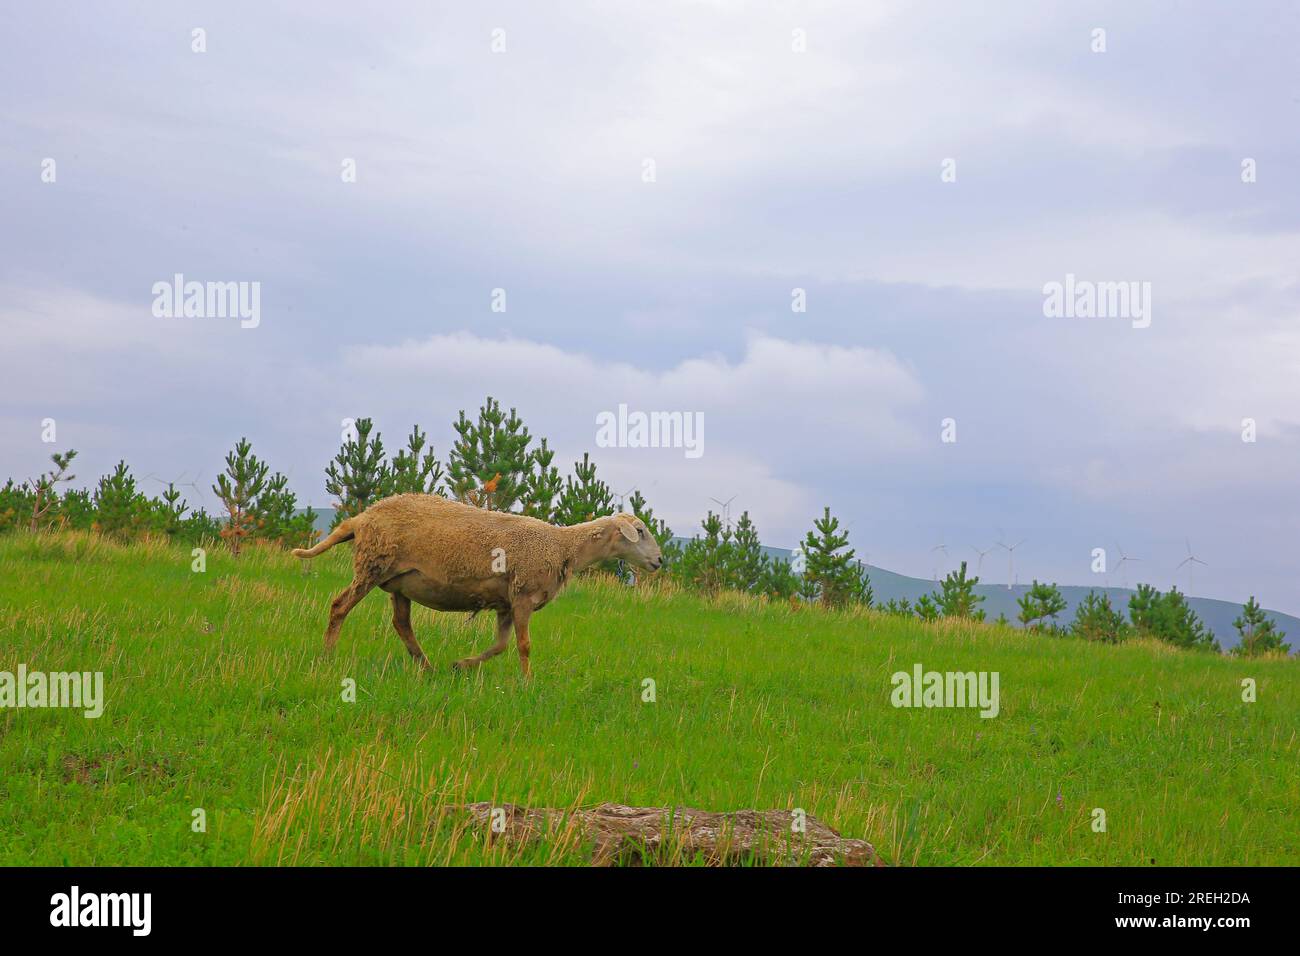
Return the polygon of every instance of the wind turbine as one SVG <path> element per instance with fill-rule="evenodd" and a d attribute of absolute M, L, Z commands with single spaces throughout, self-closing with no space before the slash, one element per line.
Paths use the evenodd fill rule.
<path fill-rule="evenodd" d="M 1023 539 L 1012 545 L 1008 545 L 1001 541 L 997 541 L 997 546 L 1001 547 L 1008 551 L 1009 556 L 1008 571 L 1008 590 L 1012 590 L 1014 577 L 1014 550 L 1025 543 L 1027 539 Z"/>
<path fill-rule="evenodd" d="M 937 551 L 941 551 L 946 559 L 948 556 L 948 552 L 945 543 L 941 543 L 930 549 L 930 553 L 932 554 Z M 937 583 L 938 577 L 938 567 L 936 566 L 934 573 L 934 579 Z"/>
<path fill-rule="evenodd" d="M 739 495 L 735 494 L 725 501 L 714 498 L 709 499 L 718 504 L 722 508 L 725 527 L 730 527 L 730 521 L 729 510 L 731 502 Z"/>
<path fill-rule="evenodd" d="M 632 486 L 623 493 L 614 495 L 617 503 L 618 511 L 621 513 L 624 509 L 624 498 L 636 490 L 636 486 Z"/>
<path fill-rule="evenodd" d="M 208 507 L 205 499 L 206 493 L 197 483 L 202 473 L 196 473 L 194 481 L 185 481 L 185 472 L 173 481 L 165 481 L 152 473 L 143 477 L 141 481 L 153 480 L 161 484 L 171 484 L 180 489 L 192 489 L 195 494 L 195 504 L 191 507 Z"/>
<path fill-rule="evenodd" d="M 983 550 L 973 545 L 970 547 L 978 554 L 977 571 L 977 576 L 982 573 L 982 562 L 985 556 L 995 550 L 996 546 Z"/>
<path fill-rule="evenodd" d="M 1120 555 L 1120 559 L 1116 566 L 1116 572 L 1121 571 L 1125 562 L 1132 561 L 1139 562 L 1143 559 L 1127 556 L 1117 541 L 1117 549 Z M 1123 586 L 1127 588 L 1128 584 L 1126 574 L 1123 579 Z"/>
<path fill-rule="evenodd" d="M 1188 565 L 1188 596 L 1192 596 L 1193 586 L 1193 569 L 1195 564 L 1208 565 L 1207 563 L 1196 557 L 1193 553 L 1188 538 L 1187 543 L 1187 552 L 1188 556 L 1177 566 L 1176 570 L 1181 569 L 1184 565 Z"/>

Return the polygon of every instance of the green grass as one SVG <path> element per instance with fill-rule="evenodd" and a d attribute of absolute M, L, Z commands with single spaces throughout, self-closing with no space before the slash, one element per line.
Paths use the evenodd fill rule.
<path fill-rule="evenodd" d="M 205 574 L 192 573 L 188 550 L 159 543 L 119 545 L 86 535 L 0 538 L 0 670 L 104 671 L 107 706 L 98 721 L 69 710 L 0 709 L 0 864 L 375 864 L 583 862 L 582 848 L 561 842 L 524 852 L 485 844 L 439 808 L 476 799 L 561 808 L 611 801 L 635 805 L 686 805 L 712 810 L 801 807 L 850 837 L 869 839 L 889 864 L 1295 864 L 1300 853 L 1298 743 L 1300 680 L 1294 660 L 1240 661 L 1139 643 L 1111 648 L 962 623 L 928 625 L 875 614 L 796 610 L 730 595 L 712 602 L 659 585 L 631 590 L 601 579 L 581 579 L 532 620 L 534 682 L 523 684 L 513 649 L 469 675 L 452 673 L 449 663 L 489 645 L 494 620 L 415 610 L 414 627 L 436 670 L 420 674 L 390 627 L 387 596 L 375 591 L 349 617 L 335 658 L 321 656 L 327 601 L 350 579 L 350 547 L 316 559 L 309 575 L 287 555 L 258 551 L 236 560 L 213 550 Z M 1002 713 L 985 720 L 974 710 L 903 710 L 890 706 L 890 675 L 920 661 L 927 670 L 999 671 Z M 1258 681 L 1258 702 L 1241 701 L 1243 677 Z M 206 810 L 207 833 L 191 831 L 193 809 Z M 642 703 L 643 679 L 656 681 L 657 702 Z M 345 677 L 358 683 L 356 703 L 341 700 Z M 1107 833 L 1092 832 L 1095 807 L 1106 810 Z"/>

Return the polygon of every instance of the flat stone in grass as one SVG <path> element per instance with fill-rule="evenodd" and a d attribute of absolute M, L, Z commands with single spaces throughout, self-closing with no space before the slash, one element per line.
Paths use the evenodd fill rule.
<path fill-rule="evenodd" d="M 517 848 L 548 841 L 571 839 L 593 846 L 592 865 L 667 865 L 703 861 L 710 865 L 883 866 L 873 847 L 865 841 L 845 838 L 813 816 L 803 816 L 798 828 L 794 812 L 781 810 L 712 812 L 688 808 L 634 807 L 608 803 L 590 809 L 564 810 L 479 802 L 464 807 L 476 828 L 481 827 L 490 842 L 500 841 Z"/>

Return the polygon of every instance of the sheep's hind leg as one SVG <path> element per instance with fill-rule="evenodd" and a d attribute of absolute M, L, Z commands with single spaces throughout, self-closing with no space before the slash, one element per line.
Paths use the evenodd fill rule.
<path fill-rule="evenodd" d="M 512 621 L 512 614 L 507 611 L 497 611 L 497 635 L 495 643 L 480 654 L 459 660 L 453 664 L 453 668 L 459 670 L 466 670 L 477 666 L 485 661 L 502 653 L 507 648 Z"/>
<path fill-rule="evenodd" d="M 514 614 L 514 623 L 516 635 L 517 647 L 522 673 L 525 679 L 532 678 L 529 659 L 531 644 L 528 627 L 532 609 L 517 607 Z"/>
<path fill-rule="evenodd" d="M 342 624 L 347 615 L 366 595 L 374 585 L 370 583 L 363 583 L 358 579 L 333 599 L 331 606 L 329 621 L 325 635 L 325 650 L 327 654 L 332 653 L 338 641 Z"/>
<path fill-rule="evenodd" d="M 411 625 L 411 602 L 409 598 L 394 591 L 391 595 L 393 610 L 393 626 L 406 647 L 412 658 L 416 660 L 423 669 L 430 669 L 430 664 L 419 643 Z"/>

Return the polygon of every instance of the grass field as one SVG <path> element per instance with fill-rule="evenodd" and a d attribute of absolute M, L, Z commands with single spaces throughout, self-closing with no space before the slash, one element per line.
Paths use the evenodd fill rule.
<path fill-rule="evenodd" d="M 636 805 L 685 805 L 714 810 L 801 807 L 850 837 L 869 839 L 889 864 L 1294 864 L 1300 861 L 1300 681 L 1296 661 L 1239 661 L 1136 643 L 1112 648 L 960 623 L 927 625 L 868 612 L 838 613 L 775 607 L 735 595 L 710 601 L 657 584 L 632 590 L 602 579 L 582 579 L 533 619 L 532 685 L 522 683 L 513 648 L 471 675 L 452 673 L 449 662 L 489 645 L 493 620 L 415 610 L 414 627 L 436 671 L 417 672 L 390 626 L 387 596 L 375 591 L 349 617 L 335 658 L 320 654 L 328 599 L 351 577 L 347 545 L 317 559 L 309 570 L 285 554 L 255 551 L 238 560 L 212 550 L 205 573 L 192 573 L 189 550 L 160 543 L 119 545 L 90 536 L 0 538 L 0 671 L 104 671 L 107 704 L 97 721 L 67 709 L 0 709 L 0 865 L 582 863 L 582 847 L 562 841 L 526 852 L 491 846 L 439 808 L 476 799 L 562 808 L 611 801 Z M 975 709 L 894 709 L 889 675 L 920 662 L 928 670 L 999 671 L 1000 715 L 983 720 Z M 1243 677 L 1257 680 L 1258 701 L 1242 702 Z M 1105 809 L 1107 833 L 1093 832 L 1092 809 Z M 206 833 L 191 829 L 195 807 L 206 811 Z M 641 701 L 645 678 L 656 681 L 656 702 Z M 341 699 L 347 677 L 358 685 L 354 704 Z"/>

